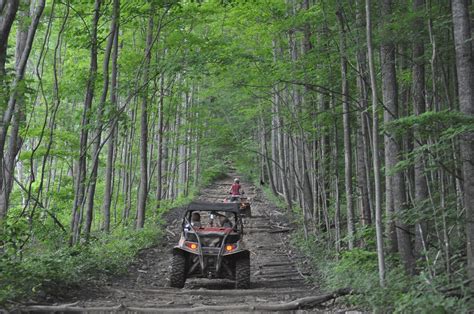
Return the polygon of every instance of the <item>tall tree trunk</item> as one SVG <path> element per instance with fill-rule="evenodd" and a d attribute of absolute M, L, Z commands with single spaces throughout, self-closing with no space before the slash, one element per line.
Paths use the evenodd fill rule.
<path fill-rule="evenodd" d="M 272 110 L 271 108 L 272 115 L 271 126 L 271 149 L 272 171 L 274 178 L 275 187 L 278 193 L 283 193 L 283 183 L 282 185 L 283 174 L 280 169 L 281 165 L 279 162 L 279 138 L 280 130 L 279 107 L 281 99 L 279 89 L 278 91 L 278 85 L 273 88 Z M 273 61 L 275 64 L 278 60 L 278 53 L 277 40 L 272 40 Z"/>
<path fill-rule="evenodd" d="M 72 211 L 71 222 L 71 233 L 70 244 L 73 245 L 79 241 L 82 216 L 83 204 L 85 196 L 87 161 L 88 133 L 90 114 L 94 92 L 97 73 L 97 31 L 100 14 L 100 10 L 101 0 L 95 0 L 91 31 L 90 65 L 89 74 L 87 85 L 81 126 L 80 149 L 79 159 L 78 161 L 75 188 L 75 197 Z"/>
<path fill-rule="evenodd" d="M 9 137 L 9 142 L 7 150 L 5 151 L 3 172 L 2 177 L 4 181 L 4 193 L 0 193 L 0 201 L 1 207 L 8 209 L 9 203 L 9 197 L 13 186 L 13 182 L 15 166 L 15 160 L 21 146 L 22 140 L 19 135 L 20 121 L 24 119 L 24 93 L 19 92 L 17 96 L 13 115 L 11 131 Z M 22 4 L 19 6 L 23 8 L 18 14 L 19 25 L 18 26 L 16 39 L 15 66 L 17 69 L 20 64 L 21 58 L 27 42 L 28 30 L 27 22 L 30 17 L 30 0 L 22 0 Z"/>
<path fill-rule="evenodd" d="M 360 208 L 361 221 L 362 225 L 369 225 L 372 223 L 371 218 L 371 210 L 369 196 L 369 186 L 368 175 L 369 169 L 366 167 L 368 154 L 366 153 L 367 149 L 366 140 L 366 117 L 365 117 L 368 106 L 367 99 L 367 82 L 366 84 L 367 74 L 366 53 L 362 48 L 358 48 L 357 53 L 357 68 L 358 72 L 357 81 L 357 86 L 359 93 L 359 105 L 358 124 L 359 126 L 357 132 L 357 187 L 360 200 L 359 204 Z M 362 35 L 365 24 L 361 4 L 359 0 L 356 0 L 356 23 L 358 30 L 356 39 L 357 43 L 357 47 L 362 47 Z"/>
<path fill-rule="evenodd" d="M 372 42 L 372 25 L 370 9 L 371 4 L 371 0 L 366 0 L 366 17 L 367 39 L 367 43 L 369 66 L 372 94 L 372 108 L 373 116 L 372 114 L 373 122 L 372 132 L 373 140 L 373 163 L 375 187 L 375 197 L 376 235 L 379 276 L 380 285 L 385 286 L 385 264 L 383 244 L 382 212 L 381 207 L 381 199 L 382 195 L 381 190 L 380 173 L 380 169 L 378 137 L 378 104 L 376 83 L 374 62 Z"/>
<path fill-rule="evenodd" d="M 147 42 L 145 54 L 145 60 L 143 81 L 147 86 L 144 93 L 141 106 L 141 117 L 140 148 L 140 185 L 137 206 L 137 215 L 136 228 L 143 228 L 145 221 L 145 217 L 148 189 L 148 165 L 147 158 L 148 136 L 148 84 L 151 56 L 151 52 L 153 44 L 154 13 L 154 7 L 152 6 L 150 10 L 150 15 L 148 23 L 147 38 Z"/>
<path fill-rule="evenodd" d="M 105 187 L 103 205 L 103 222 L 102 229 L 108 233 L 110 229 L 110 210 L 112 202 L 113 186 L 113 182 L 112 182 L 114 170 L 114 165 L 117 137 L 117 118 L 114 117 L 112 123 L 108 145 L 107 159 L 105 181 Z M 118 58 L 119 26 L 120 12 L 120 0 L 114 0 L 113 5 L 113 19 L 111 28 L 115 32 L 110 35 L 113 37 L 112 64 L 110 101 L 113 108 L 117 108 L 117 96 Z"/>
<path fill-rule="evenodd" d="M 470 21 L 468 4 L 466 0 L 452 0 L 452 12 L 454 28 L 454 36 L 456 56 L 456 65 L 458 80 L 458 91 L 459 95 L 460 111 L 468 117 L 473 118 L 474 114 L 474 64 L 472 46 L 472 37 Z M 466 214 L 467 259 L 467 268 L 470 281 L 470 287 L 474 290 L 474 189 L 474 133 L 470 132 L 463 135 L 460 140 L 460 146 L 462 165 L 464 196 L 464 203 Z"/>
<path fill-rule="evenodd" d="M 352 175 L 352 156 L 351 133 L 350 119 L 349 96 L 349 86 L 347 76 L 347 61 L 345 25 L 344 16 L 342 11 L 338 11 L 337 15 L 339 19 L 341 32 L 340 39 L 341 70 L 342 90 L 343 116 L 344 142 L 345 179 L 346 204 L 347 218 L 348 242 L 348 247 L 350 250 L 354 248 L 354 243 L 355 225 L 354 221 L 353 198 Z"/>
<path fill-rule="evenodd" d="M 397 240 L 398 248 L 403 263 L 407 272 L 412 273 L 415 266 L 409 230 L 407 226 L 403 222 L 401 218 L 396 218 L 395 227 L 391 222 L 394 212 L 401 213 L 406 209 L 405 186 L 403 172 L 391 173 L 398 162 L 400 157 L 400 146 L 398 140 L 391 134 L 385 133 L 386 184 L 387 184 L 386 190 L 387 200 L 386 209 L 387 215 L 390 219 L 388 225 L 389 237 L 391 241 Z M 391 39 L 387 39 L 381 44 L 381 49 L 383 88 L 383 102 L 385 107 L 384 116 L 384 122 L 387 124 L 398 118 L 398 90 L 395 63 L 395 47 Z M 384 0 L 382 7 L 382 15 L 387 18 L 386 22 L 391 21 L 392 9 L 392 0 Z M 396 231 L 396 237 L 392 234 Z M 391 246 L 395 246 L 394 242 Z"/>
<path fill-rule="evenodd" d="M 342 238 L 341 233 L 341 215 L 340 210 L 341 204 L 340 200 L 339 179 L 339 169 L 338 165 L 339 155 L 338 132 L 338 126 L 337 121 L 338 120 L 334 119 L 333 128 L 333 139 L 334 143 L 332 151 L 332 160 L 330 163 L 334 172 L 333 175 L 333 189 L 334 209 L 335 213 L 334 214 L 335 236 L 334 240 L 335 242 L 335 249 L 338 254 L 341 250 L 341 242 Z M 328 216 L 326 223 L 327 232 L 330 234 L 330 224 Z M 332 104 L 333 114 L 336 115 L 335 105 L 333 99 L 331 102 Z"/>
<path fill-rule="evenodd" d="M 388 235 L 390 252 L 398 252 L 399 242 L 397 235 L 398 230 L 396 229 L 395 214 L 396 210 L 401 211 L 400 205 L 404 206 L 404 195 L 402 200 L 396 199 L 398 206 L 395 206 L 395 190 L 399 189 L 404 187 L 395 185 L 395 176 L 401 175 L 392 173 L 398 161 L 400 150 L 397 140 L 392 134 L 385 132 L 384 138 L 385 146 L 385 200 L 387 223 L 386 231 Z M 390 35 L 390 31 L 387 30 L 387 35 L 381 45 L 382 88 L 383 93 L 384 115 L 384 123 L 387 124 L 398 118 L 398 88 L 396 74 L 395 48 Z M 384 0 L 382 7 L 382 15 L 388 19 L 383 23 L 386 25 L 390 23 L 392 4 L 391 0 Z"/>
<path fill-rule="evenodd" d="M 422 114 L 426 111 L 425 96 L 425 72 L 424 49 L 424 37 L 421 33 L 413 42 L 413 96 L 414 114 L 418 116 Z M 416 207 L 421 209 L 420 213 L 423 217 L 428 209 L 428 187 L 424 167 L 425 159 L 424 155 L 421 151 L 417 158 L 414 167 L 414 179 L 415 201 Z M 422 218 L 422 220 L 417 222 L 415 228 L 415 252 L 419 253 L 423 252 L 424 245 L 423 245 L 427 232 L 427 225 L 426 218 Z M 415 14 L 424 9 L 424 0 L 414 0 L 413 5 Z M 414 29 L 422 31 L 424 27 L 423 18 L 417 16 L 413 24 Z M 415 133 L 414 150 L 419 150 L 420 147 L 425 144 L 425 140 L 421 139 L 419 134 Z"/>
<path fill-rule="evenodd" d="M 10 1 L 5 1 L 5 2 L 0 11 L 0 101 L 5 104 L 8 100 L 8 90 L 6 80 L 6 68 L 8 41 L 11 29 L 17 13 L 19 6 L 20 0 L 12 0 Z M 3 111 L 2 113 L 0 116 L 3 116 Z M 0 208 L 0 215 L 2 213 Z"/>
<path fill-rule="evenodd" d="M 22 95 L 22 88 L 18 88 L 23 82 L 27 64 L 38 27 L 45 5 L 45 0 L 39 0 L 36 6 L 36 9 L 30 24 L 27 35 L 22 48 L 21 57 L 17 60 L 14 78 L 10 88 L 11 92 L 8 98 L 5 110 L 0 110 L 1 115 L 0 133 L 0 219 L 5 216 L 8 210 L 10 193 L 11 189 L 8 180 L 12 179 L 13 174 L 9 175 L 10 179 L 6 178 L 4 174 L 8 167 L 8 161 L 3 159 L 5 155 L 12 156 L 16 154 L 15 150 L 18 143 L 11 143 L 15 145 L 9 147 L 9 151 L 5 153 L 5 147 L 8 130 L 12 120 L 13 115 L 16 110 L 17 105 L 17 101 Z M 5 16 L 0 19 L 1 25 L 0 24 L 1 38 L 7 41 L 10 32 L 12 20 L 18 9 L 17 1 L 13 1 L 4 7 Z M 5 65 L 6 59 L 4 60 L 2 54 L 6 53 L 7 42 L 0 44 L 0 90 L 4 91 L 5 85 L 4 81 L 5 77 Z M 3 52 L 3 45 L 5 45 L 5 52 Z M 0 100 L 6 100 L 6 97 Z"/>
<path fill-rule="evenodd" d="M 86 215 L 84 233 L 87 242 L 88 241 L 93 219 L 93 217 L 97 176 L 99 164 L 99 157 L 102 146 L 101 145 L 101 140 L 103 124 L 102 122 L 104 113 L 104 108 L 109 88 L 109 68 L 110 58 L 114 42 L 117 24 L 117 12 L 118 8 L 115 2 L 113 12 L 109 35 L 107 41 L 106 48 L 104 53 L 103 68 L 103 85 L 101 97 L 97 108 L 96 123 L 96 132 L 93 144 L 92 153 L 93 160 L 92 161 L 92 170 L 91 172 L 86 205 Z"/>
<path fill-rule="evenodd" d="M 163 193 L 163 147 L 164 125 L 164 96 L 165 98 L 164 91 L 164 74 L 161 74 L 160 83 L 160 92 L 158 113 L 159 117 L 158 118 L 158 137 L 157 160 L 157 184 L 156 195 L 157 207 L 160 208 L 160 203 L 162 199 Z"/>

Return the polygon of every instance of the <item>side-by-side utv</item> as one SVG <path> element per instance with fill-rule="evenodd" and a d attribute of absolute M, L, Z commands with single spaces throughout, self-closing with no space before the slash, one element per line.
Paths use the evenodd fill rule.
<path fill-rule="evenodd" d="M 193 202 L 186 208 L 182 222 L 182 232 L 178 245 L 173 248 L 173 255 L 170 279 L 170 286 L 182 289 L 187 278 L 195 277 L 204 278 L 218 278 L 235 280 L 235 287 L 239 289 L 250 288 L 250 254 L 243 241 L 243 226 L 239 203 L 215 203 Z"/>

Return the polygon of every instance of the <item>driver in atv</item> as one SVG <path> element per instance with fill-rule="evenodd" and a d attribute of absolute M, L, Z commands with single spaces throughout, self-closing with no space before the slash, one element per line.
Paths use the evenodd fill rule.
<path fill-rule="evenodd" d="M 191 225 L 197 228 L 203 227 L 201 225 L 201 218 L 199 213 L 197 212 L 193 212 L 192 214 L 191 221 Z"/>
<path fill-rule="evenodd" d="M 188 231 L 192 230 L 191 226 L 195 228 L 201 228 L 202 226 L 201 221 L 201 217 L 199 213 L 197 212 L 193 212 L 191 216 L 191 222 L 186 224 L 185 226 L 185 230 Z"/>
<path fill-rule="evenodd" d="M 229 191 L 229 194 L 231 194 L 231 198 L 230 201 L 233 202 L 239 201 L 240 195 L 244 194 L 245 193 L 241 185 L 240 184 L 240 180 L 237 178 L 235 178 L 233 183 Z"/>
<path fill-rule="evenodd" d="M 232 222 L 229 219 L 229 218 L 223 215 L 220 215 L 219 217 L 219 221 L 220 227 L 228 228 L 232 228 L 233 226 Z"/>

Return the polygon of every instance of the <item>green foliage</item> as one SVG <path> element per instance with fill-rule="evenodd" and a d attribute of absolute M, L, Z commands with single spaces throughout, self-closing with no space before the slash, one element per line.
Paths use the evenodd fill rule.
<path fill-rule="evenodd" d="M 29 296 L 41 292 L 46 293 L 68 288 L 80 283 L 86 278 L 98 278 L 111 275 L 124 273 L 132 260 L 140 250 L 155 244 L 159 241 L 162 234 L 161 230 L 157 225 L 149 224 L 144 229 L 136 230 L 127 227 L 115 229 L 110 235 L 103 235 L 87 245 L 83 244 L 71 248 L 65 247 L 58 249 L 46 249 L 40 243 L 38 247 L 33 247 L 19 260 L 17 255 L 12 255 L 7 252 L 0 258 L 0 306 L 8 301 Z"/>
<path fill-rule="evenodd" d="M 333 251 L 326 248 L 324 241 L 313 236 L 306 240 L 301 231 L 291 239 L 311 260 L 316 272 L 314 279 L 323 289 L 332 290 L 350 286 L 355 291 L 352 295 L 345 297 L 342 302 L 355 306 L 378 312 L 411 313 L 457 313 L 466 312 L 470 305 L 469 292 L 461 289 L 461 296 L 450 296 L 443 292 L 453 287 L 458 288 L 463 286 L 463 282 L 457 279 L 453 281 L 444 276 L 433 277 L 429 274 L 422 271 L 418 276 L 407 276 L 394 256 L 390 256 L 387 260 L 386 286 L 381 288 L 379 284 L 377 254 L 374 249 L 357 248 L 350 251 L 344 251 L 338 256 Z"/>
<path fill-rule="evenodd" d="M 425 137 L 440 137 L 444 139 L 450 139 L 463 133 L 474 131 L 474 120 L 472 117 L 466 116 L 456 111 L 445 110 L 443 111 L 428 111 L 419 115 L 413 115 L 397 119 L 397 120 L 385 125 L 385 129 L 389 132 L 394 132 L 398 135 L 405 135 L 411 130 L 416 131 L 419 136 Z"/>
<path fill-rule="evenodd" d="M 168 208 L 188 202 L 200 187 L 225 174 L 230 163 L 251 181 L 257 179 L 261 148 L 259 142 L 263 132 L 268 144 L 272 130 L 285 133 L 289 147 L 301 139 L 318 159 L 323 137 L 326 143 L 325 160 L 309 160 L 317 176 L 329 197 L 334 197 L 334 172 L 339 171 L 341 222 L 345 218 L 342 171 L 344 167 L 343 150 L 334 159 L 332 149 L 342 144 L 342 122 L 339 26 L 335 12 L 342 11 L 347 19 L 347 56 L 350 67 L 348 75 L 352 123 L 361 108 L 358 102 L 364 95 L 355 95 L 359 67 L 356 58 L 359 51 L 365 51 L 365 28 L 353 19 L 358 10 L 352 2 L 316 1 L 306 10 L 290 1 L 220 1 L 134 0 L 122 1 L 120 11 L 118 107 L 106 101 L 102 121 L 98 119 L 98 108 L 103 79 L 102 66 L 112 7 L 110 1 L 102 4 L 98 33 L 98 66 L 92 110 L 88 112 L 89 154 L 96 129 L 103 122 L 102 142 L 109 133 L 112 121 L 118 121 L 115 169 L 113 234 L 105 237 L 99 230 L 100 212 L 96 207 L 91 244 L 67 248 L 67 232 L 75 195 L 73 178 L 76 174 L 85 91 L 89 79 L 92 0 L 83 1 L 49 2 L 42 20 L 29 62 L 31 70 L 16 88 L 24 105 L 25 120 L 21 124 L 20 133 L 24 144 L 18 159 L 22 167 L 18 176 L 35 199 L 24 205 L 28 193 L 14 184 L 8 216 L 1 224 L 0 302 L 44 290 L 59 283 L 69 286 L 80 281 L 81 275 L 94 277 L 121 272 L 139 248 L 156 241 L 157 232 L 152 226 Z M 321 282 L 327 287 L 350 285 L 360 292 L 346 300 L 369 308 L 407 312 L 464 310 L 452 298 L 444 296 L 439 288 L 460 279 L 432 276 L 443 272 L 446 262 L 437 248 L 427 247 L 426 258 L 433 262 L 414 278 L 407 278 L 397 266 L 399 260 L 391 255 L 386 289 L 378 288 L 375 248 L 375 231 L 373 227 L 357 226 L 354 240 L 364 248 L 336 253 L 326 250 L 334 234 L 334 228 L 305 240 L 301 234 L 296 241 L 320 268 Z M 433 107 L 454 107 L 453 74 L 452 18 L 446 2 L 430 3 L 418 14 L 401 1 L 394 4 L 394 13 L 389 16 L 373 15 L 375 51 L 381 43 L 391 39 L 397 46 L 397 72 L 402 102 L 410 113 L 409 92 L 413 82 L 411 42 L 427 37 L 426 31 L 411 26 L 417 17 L 429 18 L 436 51 L 434 73 L 426 74 L 426 94 Z M 179 181 L 172 167 L 181 162 L 180 145 L 191 151 L 189 169 L 200 168 L 178 190 L 189 188 L 189 192 L 159 202 L 150 195 L 147 208 L 147 228 L 139 233 L 130 229 L 133 218 L 121 220 L 126 207 L 133 214 L 136 207 L 139 151 L 140 101 L 149 98 L 149 128 L 156 131 L 158 113 L 163 115 L 166 130 L 163 135 L 166 153 L 165 181 Z M 450 109 L 404 117 L 384 126 L 384 131 L 401 138 L 413 134 L 422 144 L 415 151 L 405 153 L 395 169 L 386 169 L 386 175 L 408 170 L 424 156 L 426 174 L 436 176 L 437 169 L 456 174 L 456 140 L 474 129 L 473 120 Z M 407 204 L 407 210 L 393 217 L 412 224 L 425 219 L 437 230 L 449 225 L 453 264 L 458 273 L 463 271 L 463 233 L 458 230 L 465 220 L 454 193 L 440 195 L 441 186 L 430 184 L 430 201 Z M 155 28 L 148 87 L 142 86 L 147 22 L 153 7 Z M 100 205 L 104 195 L 104 165 L 106 150 L 104 146 L 100 157 L 95 203 Z M 14 77 L 14 35 L 10 38 L 5 80 L 9 85 Z M 155 134 L 150 134 L 150 165 L 156 162 Z M 293 206 L 294 223 L 300 227 L 303 222 L 301 207 Z M 307 27 L 311 50 L 305 51 L 300 47 Z M 333 223 L 335 200 L 328 199 L 329 224 Z M 58 34 L 67 10 L 70 15 L 61 38 Z M 290 53 L 292 35 L 297 47 L 297 61 Z M 8 87 L 0 91 L 1 107 L 5 107 Z M 14 25 L 12 33 L 29 23 L 29 17 Z M 287 206 L 279 196 L 270 199 L 283 209 Z M 156 190 L 156 177 L 150 177 L 150 191 Z M 380 3 L 372 1 L 372 12 L 379 12 Z M 428 69 L 430 48 L 423 58 Z M 163 111 L 158 110 L 159 97 L 163 97 Z M 381 59 L 376 57 L 376 71 L 380 68 Z M 130 193 L 124 193 L 124 185 L 130 185 Z M 121 181 L 126 170 L 129 182 Z M 331 169 L 323 174 L 321 166 Z M 161 94 L 161 77 L 165 88 Z M 88 167 L 93 156 L 88 155 Z M 129 147 L 130 159 L 125 157 Z M 450 104 L 433 104 L 442 101 Z"/>

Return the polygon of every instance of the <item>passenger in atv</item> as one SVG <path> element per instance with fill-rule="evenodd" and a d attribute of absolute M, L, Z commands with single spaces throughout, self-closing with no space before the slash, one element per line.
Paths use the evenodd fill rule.
<path fill-rule="evenodd" d="M 235 178 L 233 183 L 229 191 L 229 194 L 231 194 L 231 198 L 230 201 L 233 202 L 238 201 L 240 196 L 241 195 L 245 193 L 241 185 L 240 184 L 240 180 L 237 178 Z"/>
<path fill-rule="evenodd" d="M 219 223 L 221 227 L 228 228 L 232 228 L 233 226 L 232 222 L 225 216 L 223 216 L 219 215 Z"/>
<path fill-rule="evenodd" d="M 200 228 L 202 227 L 201 222 L 201 218 L 199 213 L 197 212 L 193 212 L 191 218 L 191 225 L 196 228 Z"/>

